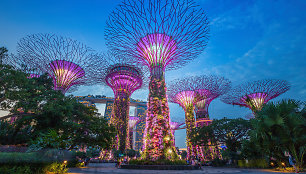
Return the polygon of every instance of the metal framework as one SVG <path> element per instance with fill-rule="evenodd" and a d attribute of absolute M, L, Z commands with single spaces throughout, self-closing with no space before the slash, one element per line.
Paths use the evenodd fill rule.
<path fill-rule="evenodd" d="M 130 64 L 126 59 L 119 56 L 118 52 L 110 52 L 103 54 L 96 54 L 99 66 L 99 62 L 103 63 L 104 61 L 105 66 L 101 66 L 95 73 L 95 79 L 97 79 L 97 82 L 107 86 L 111 87 L 114 93 L 114 101 L 112 114 L 111 121 L 117 129 L 117 135 L 116 148 L 124 153 L 125 150 L 130 148 L 129 127 L 129 109 L 130 97 L 134 91 L 139 89 L 144 86 L 144 82 L 146 75 L 141 68 L 135 65 Z"/>
<path fill-rule="evenodd" d="M 262 109 L 263 105 L 272 99 L 289 90 L 290 86 L 288 82 L 284 80 L 263 79 L 265 80 L 261 80 L 250 82 L 249 82 L 239 85 L 234 88 L 228 93 L 226 95 L 222 96 L 221 100 L 225 103 L 229 104 L 242 106 L 247 107 L 253 111 L 253 113 Z"/>
<path fill-rule="evenodd" d="M 44 74 L 39 69 L 35 68 L 37 69 L 32 68 L 26 63 L 24 59 L 19 56 L 17 56 L 13 54 L 6 56 L 3 60 L 3 64 L 6 64 L 12 66 L 14 69 L 22 71 L 27 74 L 28 78 L 36 78 L 40 77 L 40 75 Z"/>
<path fill-rule="evenodd" d="M 17 46 L 18 57 L 22 58 L 26 65 L 33 69 L 38 69 L 44 73 L 48 73 L 53 80 L 55 90 L 59 90 L 65 93 L 69 90 L 70 93 L 79 85 L 87 84 L 89 85 L 94 83 L 96 81 L 92 78 L 92 74 L 96 71 L 92 69 L 96 61 L 93 56 L 93 50 L 85 45 L 75 40 L 54 35 L 50 34 L 32 34 L 20 39 Z"/>
<path fill-rule="evenodd" d="M 126 54 L 131 61 L 147 66 L 150 70 L 150 76 L 148 109 L 143 147 L 143 157 L 152 160 L 168 158 L 172 159 L 177 158 L 171 136 L 169 110 L 166 93 L 166 87 L 164 75 L 166 69 L 175 69 L 179 68 L 202 53 L 207 43 L 208 37 L 208 23 L 207 18 L 203 10 L 191 0 L 125 0 L 110 14 L 105 31 L 105 37 L 107 46 L 112 50 L 118 50 Z"/>

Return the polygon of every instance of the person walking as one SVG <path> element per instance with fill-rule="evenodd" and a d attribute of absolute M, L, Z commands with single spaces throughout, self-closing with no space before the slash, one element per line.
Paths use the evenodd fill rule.
<path fill-rule="evenodd" d="M 290 154 L 289 154 L 288 158 L 289 160 L 289 164 L 294 167 L 296 173 L 299 173 L 296 166 L 295 165 L 294 160 Z"/>
<path fill-rule="evenodd" d="M 296 166 L 295 165 L 295 160 L 294 159 L 289 152 L 285 152 L 284 155 L 288 157 L 289 163 L 289 165 L 293 166 L 295 170 L 295 173 L 299 173 L 299 172 Z"/>

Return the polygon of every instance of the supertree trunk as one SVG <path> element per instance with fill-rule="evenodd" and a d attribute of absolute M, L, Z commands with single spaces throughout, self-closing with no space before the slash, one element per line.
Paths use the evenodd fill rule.
<path fill-rule="evenodd" d="M 144 157 L 147 159 L 160 159 L 171 158 L 169 159 L 177 158 L 175 147 L 173 145 L 173 139 L 170 128 L 170 124 L 169 109 L 166 92 L 166 85 L 162 68 L 156 67 L 151 70 L 151 77 L 149 87 L 149 95 L 148 110 L 146 124 L 144 148 Z"/>
<path fill-rule="evenodd" d="M 194 110 L 194 106 L 192 105 L 188 105 L 190 106 L 187 106 L 185 111 L 186 129 L 186 136 L 187 154 L 187 158 L 194 157 L 198 156 L 197 155 L 197 151 L 196 147 L 192 144 L 190 140 L 191 138 L 191 132 L 194 127 L 195 127 Z"/>
<path fill-rule="evenodd" d="M 114 104 L 113 122 L 117 129 L 117 141 L 116 148 L 122 152 L 129 148 L 129 105 L 130 101 L 129 96 L 126 92 L 122 91 L 119 91 L 116 96 L 115 99 Z"/>

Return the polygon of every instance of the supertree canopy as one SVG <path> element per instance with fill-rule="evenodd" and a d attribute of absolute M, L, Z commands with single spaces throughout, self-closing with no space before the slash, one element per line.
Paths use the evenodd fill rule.
<path fill-rule="evenodd" d="M 78 41 L 63 37 L 49 34 L 34 34 L 23 38 L 18 42 L 17 51 L 19 57 L 23 58 L 27 65 L 32 68 L 36 68 L 45 73 L 46 71 L 53 80 L 55 90 L 59 90 L 65 93 L 69 90 L 70 92 L 74 89 L 71 87 L 75 87 L 82 84 L 90 84 L 94 83 L 91 74 L 96 71 L 91 68 L 96 67 L 92 65 L 97 61 L 94 60 L 92 55 L 93 51 L 92 49 L 78 42 Z"/>
<path fill-rule="evenodd" d="M 234 88 L 228 93 L 221 98 L 221 100 L 225 103 L 234 105 L 238 105 L 250 108 L 253 112 L 254 113 L 257 111 L 261 110 L 264 104 L 268 102 L 270 100 L 276 97 L 290 89 L 290 86 L 288 82 L 284 80 L 263 79 L 265 80 L 261 80 L 250 82 L 248 82 L 244 84 L 239 85 Z"/>
<path fill-rule="evenodd" d="M 180 127 L 186 123 L 183 122 L 174 122 L 176 121 L 172 122 L 171 120 L 170 125 L 171 133 L 173 137 L 174 148 L 175 146 L 175 131 L 182 128 Z"/>
<path fill-rule="evenodd" d="M 122 152 L 130 147 L 129 142 L 129 113 L 130 97 L 134 91 L 143 87 L 143 83 L 145 76 L 142 69 L 135 65 L 130 64 L 124 57 L 119 56 L 118 52 L 110 52 L 103 54 L 96 54 L 100 63 L 104 62 L 106 65 L 97 70 L 95 74 L 97 82 L 111 87 L 114 93 L 114 101 L 111 121 L 117 129 L 117 139 L 115 147 Z"/>
<path fill-rule="evenodd" d="M 201 96 L 202 100 L 198 101 L 196 104 L 196 109 L 195 107 L 196 115 L 196 126 L 198 127 L 207 126 L 211 121 L 209 117 L 208 109 L 211 102 L 218 97 L 226 93 L 230 90 L 231 86 L 231 81 L 223 77 L 214 76 L 210 75 L 211 76 L 200 76 L 198 80 L 202 85 L 201 89 L 197 90 L 197 94 Z"/>
<path fill-rule="evenodd" d="M 149 67 L 150 71 L 150 76 L 148 106 L 146 125 L 144 136 L 143 158 L 150 159 L 177 158 L 175 151 L 175 147 L 172 146 L 171 138 L 169 110 L 167 99 L 165 79 L 164 77 L 165 69 L 175 69 L 181 67 L 189 61 L 197 57 L 204 49 L 207 43 L 208 37 L 208 25 L 207 18 L 203 10 L 192 1 L 188 0 L 176 1 L 178 0 L 124 0 L 111 14 L 108 20 L 105 32 L 106 44 L 112 50 L 119 50 L 127 54 L 132 61 Z"/>
<path fill-rule="evenodd" d="M 141 121 L 139 117 L 131 116 L 129 118 L 129 139 L 130 149 L 134 148 L 133 147 L 133 140 L 134 134 L 133 136 L 134 132 L 133 130 L 137 124 Z"/>

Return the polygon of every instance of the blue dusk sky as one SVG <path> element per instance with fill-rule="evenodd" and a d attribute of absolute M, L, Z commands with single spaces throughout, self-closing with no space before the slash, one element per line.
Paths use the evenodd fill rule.
<path fill-rule="evenodd" d="M 209 74 L 223 76 L 231 80 L 234 86 L 244 82 L 268 78 L 288 80 L 291 85 L 291 90 L 271 101 L 277 101 L 284 98 L 289 98 L 301 100 L 305 100 L 306 96 L 306 0 L 260 0 L 256 1 L 248 0 L 195 0 L 205 10 L 210 22 L 210 39 L 206 49 L 199 57 L 180 69 L 166 72 L 166 83 L 176 78 L 192 75 Z M 18 40 L 26 35 L 38 33 L 52 33 L 72 38 L 84 43 L 98 51 L 107 52 L 104 37 L 104 28 L 108 14 L 121 2 L 116 0 L 67 1 L 41 0 L 34 1 L 30 0 L 25 1 L 17 0 L 1 0 L 0 11 L 0 45 L 8 48 L 11 53 L 15 53 Z M 226 117 L 231 118 L 245 117 L 251 110 L 222 103 L 218 98 L 211 103 L 209 109 L 210 117 L 213 119 Z M 109 87 L 99 86 L 81 87 L 72 95 L 88 95 L 86 94 L 113 96 L 113 93 Z M 169 103 L 171 116 L 184 121 L 184 112 L 177 104 Z M 178 130 L 176 134 L 176 146 L 185 148 L 185 130 Z M 147 100 L 148 90 L 144 89 L 135 92 L 131 97 L 135 99 Z"/>

